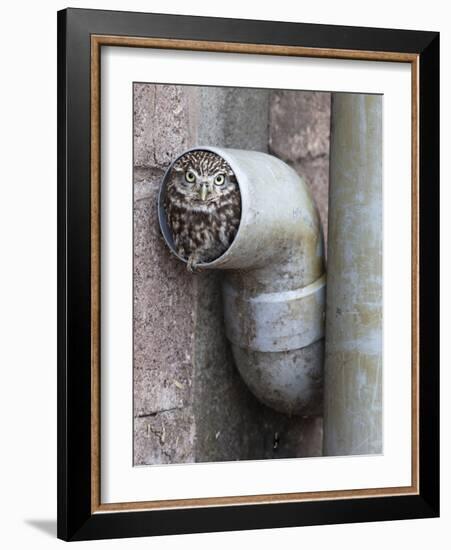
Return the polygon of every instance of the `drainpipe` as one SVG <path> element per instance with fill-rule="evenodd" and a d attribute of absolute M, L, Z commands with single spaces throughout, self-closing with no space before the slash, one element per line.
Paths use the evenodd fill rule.
<path fill-rule="evenodd" d="M 217 260 L 199 265 L 200 269 L 220 269 L 225 271 L 222 284 L 226 335 L 230 341 L 236 365 L 245 383 L 261 402 L 277 411 L 292 415 L 314 416 L 322 414 L 323 361 L 324 355 L 325 274 L 322 230 L 314 202 L 304 182 L 292 168 L 277 158 L 260 152 L 202 146 L 191 150 L 208 150 L 224 158 L 235 172 L 241 195 L 241 218 L 238 231 L 230 247 Z M 159 197 L 159 222 L 164 239 L 173 254 L 186 263 L 176 252 L 163 207 L 167 177 L 174 163 L 168 169 L 161 185 Z"/>
<path fill-rule="evenodd" d="M 324 453 L 331 456 L 382 453 L 382 96 L 340 93 L 332 96 L 332 117 L 329 204 L 328 261 L 325 379 Z"/>

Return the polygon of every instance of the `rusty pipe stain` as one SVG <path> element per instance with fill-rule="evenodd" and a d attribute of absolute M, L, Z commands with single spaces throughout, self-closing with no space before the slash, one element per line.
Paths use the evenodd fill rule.
<path fill-rule="evenodd" d="M 242 210 L 240 223 L 236 237 L 226 252 L 212 262 L 200 264 L 201 269 L 224 269 L 223 291 L 226 334 L 231 344 L 236 365 L 242 377 L 255 396 L 266 405 L 280 412 L 310 416 L 322 414 L 325 290 L 326 285 L 322 230 L 314 202 L 305 183 L 293 169 L 276 157 L 260 152 L 202 146 L 190 150 L 206 150 L 216 153 L 227 161 L 235 173 L 241 194 Z M 168 246 L 174 255 L 186 263 L 176 252 L 163 207 L 166 179 L 173 164 L 168 169 L 160 187 L 158 211 L 161 231 Z"/>

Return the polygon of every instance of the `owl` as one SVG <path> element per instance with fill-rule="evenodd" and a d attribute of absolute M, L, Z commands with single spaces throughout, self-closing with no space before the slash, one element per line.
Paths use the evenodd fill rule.
<path fill-rule="evenodd" d="M 173 240 L 178 254 L 186 260 L 188 271 L 195 272 L 197 264 L 210 262 L 222 255 L 230 246 L 237 232 L 241 215 L 241 196 L 236 178 L 229 164 L 221 157 L 215 153 L 203 150 L 196 150 L 183 155 L 175 162 L 168 176 L 164 204 L 168 225 L 172 233 Z"/>

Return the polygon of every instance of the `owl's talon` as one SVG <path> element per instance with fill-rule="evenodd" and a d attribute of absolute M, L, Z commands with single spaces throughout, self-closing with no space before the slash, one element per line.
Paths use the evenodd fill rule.
<path fill-rule="evenodd" d="M 198 267 L 197 269 L 196 259 L 192 257 L 191 256 L 188 260 L 187 265 L 187 269 L 189 272 L 194 274 L 195 273 L 200 271 Z"/>

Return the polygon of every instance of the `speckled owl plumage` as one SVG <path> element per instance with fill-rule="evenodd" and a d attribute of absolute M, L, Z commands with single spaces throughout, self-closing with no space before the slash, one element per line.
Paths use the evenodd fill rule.
<path fill-rule="evenodd" d="M 164 205 L 168 222 L 178 254 L 187 260 L 187 268 L 193 272 L 198 264 L 210 262 L 222 255 L 229 247 L 236 235 L 241 218 L 241 196 L 235 176 L 229 164 L 217 154 L 202 149 L 186 153 L 176 161 L 168 176 L 166 188 L 166 195 Z"/>

